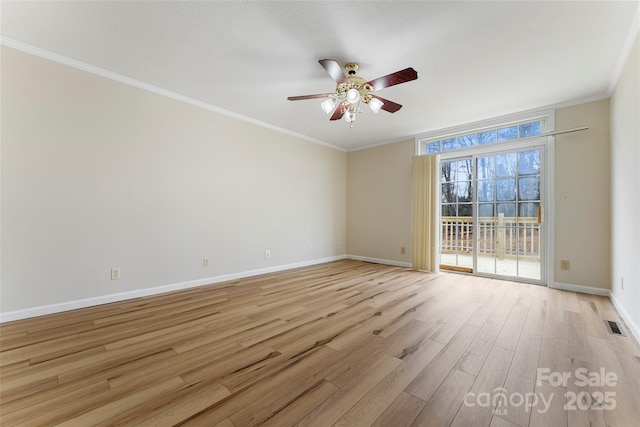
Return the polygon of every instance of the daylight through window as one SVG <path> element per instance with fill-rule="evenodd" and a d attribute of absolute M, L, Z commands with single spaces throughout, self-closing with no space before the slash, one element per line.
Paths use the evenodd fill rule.
<path fill-rule="evenodd" d="M 538 119 L 534 121 L 529 121 L 494 127 L 496 128 L 478 130 L 454 135 L 450 135 L 443 137 L 419 139 L 421 154 L 439 153 L 470 148 L 487 144 L 492 144 L 540 135 L 545 131 L 545 119 Z"/>

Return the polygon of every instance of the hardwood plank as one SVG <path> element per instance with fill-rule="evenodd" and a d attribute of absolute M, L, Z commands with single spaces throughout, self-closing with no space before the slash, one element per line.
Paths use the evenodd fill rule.
<path fill-rule="evenodd" d="M 432 398 L 415 420 L 412 426 L 439 427 L 448 427 L 451 423 L 476 378 L 475 376 L 456 369 L 455 368 L 438 389 Z"/>
<path fill-rule="evenodd" d="M 102 422 L 108 421 L 111 417 L 121 412 L 134 408 L 144 401 L 162 396 L 164 394 L 182 387 L 185 383 L 178 377 L 168 379 L 132 394 L 126 396 L 112 401 L 105 401 L 103 405 L 74 417 L 55 425 L 61 426 L 96 425 Z M 36 424 L 49 425 L 54 424 L 39 418 L 33 420 Z M 46 416 L 43 418 L 50 418 Z"/>
<path fill-rule="evenodd" d="M 508 289 L 507 287 L 499 286 L 499 281 L 494 280 L 492 281 L 483 283 L 484 286 L 496 286 L 502 291 L 491 290 L 491 293 L 485 291 L 481 293 L 485 297 L 479 301 L 480 306 L 470 317 L 466 322 L 476 326 L 483 326 L 487 320 L 491 317 L 504 299 Z"/>
<path fill-rule="evenodd" d="M 285 354 L 296 354 L 310 347 L 322 345 L 327 345 L 344 334 L 357 328 L 362 322 L 372 320 L 377 317 L 377 309 L 366 305 L 361 304 L 359 305 L 354 305 L 352 309 L 340 313 L 327 319 L 321 319 L 313 324 L 309 324 L 308 327 L 302 327 L 290 333 L 283 334 L 273 341 L 268 341 L 279 351 Z"/>
<path fill-rule="evenodd" d="M 496 415 L 494 415 L 491 422 L 490 427 L 520 427 Z"/>
<path fill-rule="evenodd" d="M 411 382 L 406 389 L 407 392 L 425 401 L 429 402 L 434 394 L 452 371 L 478 332 L 479 328 L 473 325 L 466 324 L 455 337 L 434 360 L 429 363 Z"/>
<path fill-rule="evenodd" d="M 109 390 L 108 382 L 105 380 L 71 390 L 65 393 L 58 390 L 47 399 L 36 401 L 29 399 L 29 403 L 34 403 L 29 405 L 18 408 L 13 407 L 10 405 L 3 405 L 0 414 L 0 425 L 12 425 L 29 420 L 36 417 L 40 414 L 50 413 L 61 407 L 66 406 L 75 401 L 81 399 L 94 395 L 97 393 L 103 393 Z"/>
<path fill-rule="evenodd" d="M 502 315 L 508 317 L 513 309 L 515 305 L 518 301 L 521 290 L 517 284 L 511 282 L 507 282 L 510 286 L 500 301 L 500 302 L 492 314 Z"/>
<path fill-rule="evenodd" d="M 571 312 L 580 313 L 580 307 L 578 301 L 577 294 L 574 292 L 562 292 L 563 302 L 563 310 L 566 312 Z"/>
<path fill-rule="evenodd" d="M 277 427 L 294 425 L 299 420 L 320 404 L 328 399 L 340 389 L 328 381 L 321 381 L 318 385 L 307 390 L 303 395 L 299 396 L 292 402 L 269 418 L 262 421 L 260 427 Z"/>
<path fill-rule="evenodd" d="M 300 424 L 367 426 L 437 425 L 527 426 L 568 425 L 640 425 L 640 347 L 633 337 L 616 337 L 603 331 L 603 319 L 621 321 L 609 298 L 574 293 L 519 283 L 448 273 L 427 274 L 404 268 L 349 260 L 342 260 L 47 316 L 0 324 L 0 425 L 91 425 L 128 426 L 137 424 L 236 427 L 261 424 L 279 427 Z M 536 382 L 540 367 L 552 372 L 599 371 L 615 372 L 619 379 L 613 387 L 555 386 L 546 381 Z M 526 392 L 555 397 L 544 413 L 533 408 L 528 419 L 521 409 L 500 405 L 472 405 L 480 392 L 495 398 L 500 389 L 509 394 Z M 616 392 L 616 409 L 564 411 L 564 390 L 591 396 L 603 391 Z"/>
<path fill-rule="evenodd" d="M 97 381 L 88 381 L 85 383 L 74 382 L 61 385 L 57 383 L 51 387 L 39 390 L 35 389 L 27 388 L 24 394 L 19 393 L 15 395 L 13 393 L 1 403 L 0 414 L 8 414 L 22 409 L 40 404 L 45 404 L 49 401 L 54 401 L 61 396 L 71 393 L 78 389 L 93 385 L 97 383 L 108 386 L 107 380 L 103 381 L 95 380 Z"/>
<path fill-rule="evenodd" d="M 464 371 L 473 375 L 477 375 L 482 367 L 496 340 L 506 320 L 506 316 L 498 313 L 488 318 L 482 327 L 478 332 L 466 351 L 461 357 L 457 365 L 458 369 Z"/>
<path fill-rule="evenodd" d="M 220 378 L 234 372 L 238 372 L 264 360 L 275 357 L 281 353 L 270 347 L 261 346 L 244 349 L 238 352 L 231 358 L 224 357 L 204 362 L 181 373 L 180 375 L 187 384 L 194 384 L 209 378 Z"/>
<path fill-rule="evenodd" d="M 402 361 L 387 355 L 382 355 L 377 361 L 366 370 L 356 377 L 351 380 L 305 416 L 297 425 L 302 426 L 315 426 L 319 427 L 331 425 L 336 421 L 360 400 L 361 397 L 366 394 L 396 368 L 402 363 Z"/>
<path fill-rule="evenodd" d="M 166 354 L 170 358 L 161 360 L 157 363 L 151 363 L 148 357 L 139 360 L 139 363 L 128 363 L 125 365 L 121 365 L 109 371 L 107 378 L 110 387 L 114 389 L 119 387 L 132 385 L 143 386 L 166 377 L 181 375 L 191 370 L 195 366 L 201 366 L 212 363 L 218 360 L 236 357 L 244 348 L 236 343 L 225 344 L 214 344 L 210 346 L 199 347 L 191 351 L 175 355 L 168 351 L 162 354 Z"/>
<path fill-rule="evenodd" d="M 477 376 L 467 396 L 451 424 L 454 427 L 481 426 L 489 426 L 493 417 L 495 408 L 492 404 L 485 407 L 479 395 L 486 393 L 493 401 L 497 388 L 502 387 L 508 371 L 513 356 L 513 352 L 499 347 L 494 347 L 489 355 L 485 364 L 480 372 Z"/>
<path fill-rule="evenodd" d="M 463 326 L 469 318 L 481 305 L 477 303 L 467 303 L 448 320 L 430 339 L 446 344 L 454 337 Z"/>
<path fill-rule="evenodd" d="M 537 403 L 531 410 L 530 421 L 530 426 L 567 426 L 567 414 L 564 409 L 565 397 L 567 390 L 566 384 L 549 384 L 549 375 L 562 374 L 571 372 L 571 366 L 567 363 L 566 350 L 567 336 L 566 338 L 567 328 L 564 322 L 556 319 L 564 319 L 564 316 L 547 315 L 544 322 L 540 352 L 538 360 L 538 374 L 536 375 L 535 398 L 531 397 L 531 403 Z M 555 298 L 554 293 L 550 293 L 550 297 Z M 549 300 L 547 306 L 549 309 Z"/>
<path fill-rule="evenodd" d="M 567 347 L 568 339 L 567 334 L 569 329 L 565 322 L 561 322 L 550 318 L 546 318 L 543 326 L 541 346 L 538 363 L 538 368 L 547 370 L 550 372 L 566 372 L 571 368 L 567 364 Z"/>
<path fill-rule="evenodd" d="M 584 317 L 579 313 L 569 311 L 565 311 L 565 320 L 564 324 L 566 328 L 566 344 L 564 348 L 565 355 L 569 357 L 580 359 L 586 362 L 592 362 L 593 359 L 590 355 L 590 351 L 587 340 L 587 335 L 582 323 Z"/>
<path fill-rule="evenodd" d="M 597 389 L 586 384 L 576 383 L 575 373 L 579 370 L 585 370 L 588 372 L 595 372 L 594 365 L 580 360 L 567 358 L 567 363 L 570 368 L 566 371 L 573 376 L 567 382 L 566 390 L 574 396 L 580 396 L 579 400 L 572 401 L 571 399 L 562 399 L 562 402 L 568 405 L 571 404 L 572 409 L 566 411 L 567 423 L 568 427 L 589 426 L 607 426 L 603 410 L 589 407 L 582 407 L 582 409 L 578 409 L 578 404 L 584 401 L 583 396 L 579 395 L 586 392 L 591 397 Z"/>
<path fill-rule="evenodd" d="M 407 308 L 400 304 L 396 304 L 389 307 L 378 307 L 378 311 L 376 311 L 371 319 L 368 319 L 357 326 L 349 330 L 327 343 L 328 346 L 337 350 L 341 350 L 348 346 L 353 342 L 361 339 L 366 336 L 373 334 L 377 330 L 379 330 L 387 324 L 394 323 L 399 318 L 407 315 Z"/>
<path fill-rule="evenodd" d="M 430 322 L 412 321 L 392 335 L 387 338 L 383 339 L 384 345 L 384 352 L 394 357 L 404 360 L 423 344 L 441 325 L 434 321 Z"/>
<path fill-rule="evenodd" d="M 47 354 L 59 348 L 66 348 L 72 343 L 74 344 L 78 342 L 78 336 L 74 334 L 69 335 L 45 341 L 6 350 L 0 353 L 0 366 L 4 367 L 4 366 L 23 361 L 28 361 L 33 358 L 43 354 Z"/>
<path fill-rule="evenodd" d="M 548 291 L 548 298 L 547 309 L 548 317 L 555 321 L 562 322 L 564 321 L 564 307 L 563 294 L 567 291 L 562 291 L 557 289 L 550 288 Z M 580 306 L 581 310 L 582 312 L 582 306 Z"/>
<path fill-rule="evenodd" d="M 137 426 L 146 426 L 150 427 L 165 426 L 172 426 L 210 406 L 212 404 L 230 395 L 229 390 L 219 383 L 211 388 L 207 388 L 197 393 L 187 395 L 173 404 L 164 406 L 160 412 L 135 425 Z"/>
<path fill-rule="evenodd" d="M 295 400 L 308 393 L 322 381 L 322 377 L 326 372 L 326 368 L 335 360 L 336 352 L 326 347 L 317 347 L 304 354 L 297 355 L 291 358 L 275 372 L 270 375 L 264 380 L 244 389 L 235 392 L 222 402 L 217 403 L 185 420 L 187 425 L 214 425 L 228 418 L 241 411 L 245 411 L 245 416 L 250 419 L 253 415 L 245 410 L 249 405 L 271 394 L 276 394 L 276 398 L 280 398 L 278 387 L 286 388 L 289 401 L 280 402 L 280 407 L 268 404 L 264 407 L 265 400 L 258 404 L 263 412 L 261 417 L 265 422 Z M 291 383 L 296 384 L 292 389 L 286 387 Z"/>
<path fill-rule="evenodd" d="M 601 372 L 601 369 L 605 374 L 609 372 L 615 374 L 615 379 L 610 386 L 606 385 L 599 387 L 597 391 L 614 393 L 615 408 L 603 410 L 605 420 L 608 425 L 637 425 L 640 418 L 640 411 L 637 404 L 633 400 L 631 390 L 636 387 L 629 387 L 628 382 L 637 383 L 640 379 L 632 375 L 622 375 L 623 369 L 616 354 L 609 341 L 592 337 L 588 337 L 588 344 L 593 356 L 592 372 Z"/>
<path fill-rule="evenodd" d="M 330 353 L 335 356 L 335 351 L 323 347 L 318 349 L 310 358 L 304 358 L 299 367 L 300 371 L 294 376 L 287 374 L 273 377 L 263 383 L 268 386 L 270 392 L 259 397 L 251 402 L 247 402 L 242 408 L 229 417 L 236 425 L 249 425 L 258 424 L 273 417 L 293 402 L 308 393 L 324 381 L 322 373 L 322 365 L 318 363 L 326 358 L 325 354 Z"/>
<path fill-rule="evenodd" d="M 520 334 L 528 312 L 528 308 L 519 304 L 515 304 L 508 317 L 494 345 L 508 350 L 514 351 L 520 338 Z"/>
<path fill-rule="evenodd" d="M 568 389 L 563 386 L 553 386 L 546 382 L 543 382 L 535 387 L 535 398 L 528 399 L 531 406 L 529 424 L 530 427 L 566 427 L 568 422 L 567 415 L 567 411 L 564 410 L 565 400 L 564 396 Z M 565 372 L 563 371 L 554 371 L 557 372 Z"/>
<path fill-rule="evenodd" d="M 636 410 L 640 413 L 640 357 L 616 351 L 616 356 L 620 364 L 620 366 L 625 377 L 632 401 L 636 403 Z"/>
<path fill-rule="evenodd" d="M 525 404 L 512 404 L 513 400 L 507 397 L 512 395 L 525 396 L 530 395 L 535 392 L 536 379 L 540 350 L 542 341 L 543 329 L 546 311 L 546 288 L 538 287 L 535 292 L 521 335 L 514 353 L 504 385 L 507 396 L 500 402 L 506 413 L 499 416 L 518 425 L 528 425 L 531 413 Z"/>
<path fill-rule="evenodd" d="M 427 403 L 414 396 L 404 392 L 402 392 L 376 421 L 373 425 L 373 427 L 386 427 L 390 426 L 399 427 L 407 427 L 411 425 L 414 420 Z"/>
<path fill-rule="evenodd" d="M 590 295 L 591 299 L 600 314 L 601 318 L 616 321 L 621 321 L 621 318 L 615 309 L 610 299 L 606 297 L 602 296 L 594 295 Z"/>
<path fill-rule="evenodd" d="M 182 340 L 171 347 L 178 353 L 183 353 L 200 347 L 209 345 L 213 343 L 219 343 L 227 338 L 235 342 L 241 339 L 240 335 L 249 336 L 274 327 L 287 324 L 286 321 L 280 319 L 268 320 L 245 321 L 244 317 L 231 327 L 223 327 L 228 322 L 204 324 L 206 330 L 190 339 Z"/>
<path fill-rule="evenodd" d="M 416 351 L 411 353 L 403 363 L 395 369 L 380 382 L 343 416 L 333 426 L 353 426 L 359 423 L 366 425 L 372 424 L 397 397 L 403 390 L 428 363 L 441 351 L 444 346 L 439 342 L 428 340 L 424 340 Z"/>
<path fill-rule="evenodd" d="M 340 352 L 340 357 L 332 363 L 325 378 L 332 383 L 339 387 L 343 387 L 355 378 L 359 376 L 378 360 L 384 354 L 386 354 L 384 350 L 388 348 L 388 341 L 374 335 L 370 338 L 366 338 L 358 343 L 351 351 Z"/>

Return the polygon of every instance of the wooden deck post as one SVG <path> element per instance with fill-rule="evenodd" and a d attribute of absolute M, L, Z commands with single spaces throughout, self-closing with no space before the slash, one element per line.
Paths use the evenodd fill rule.
<path fill-rule="evenodd" d="M 504 213 L 499 213 L 498 215 L 496 231 L 496 244 L 497 258 L 500 260 L 504 259 L 505 241 Z"/>

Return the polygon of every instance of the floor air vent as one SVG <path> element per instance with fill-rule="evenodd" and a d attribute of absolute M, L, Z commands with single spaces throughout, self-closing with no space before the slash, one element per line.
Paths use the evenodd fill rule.
<path fill-rule="evenodd" d="M 626 336 L 622 328 L 617 322 L 605 320 L 605 324 L 609 333 L 624 336 Z"/>

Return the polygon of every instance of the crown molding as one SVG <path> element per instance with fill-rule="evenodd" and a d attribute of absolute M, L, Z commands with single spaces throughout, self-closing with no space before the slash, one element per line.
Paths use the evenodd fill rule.
<path fill-rule="evenodd" d="M 324 141 L 277 126 L 239 114 L 211 104 L 155 86 L 117 73 L 52 52 L 20 41 L 5 37 L 0 38 L 0 44 L 20 51 L 96 75 L 147 91 L 229 117 L 261 127 L 291 136 L 310 142 L 328 147 L 339 151 L 346 152 L 346 149 Z"/>

